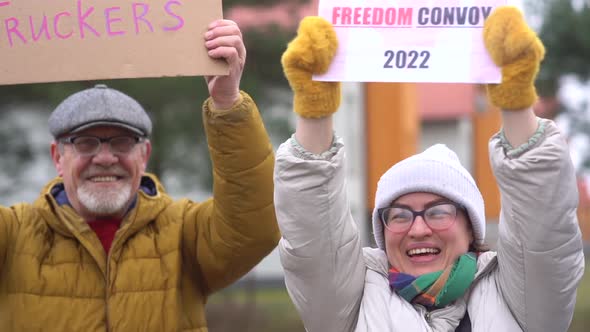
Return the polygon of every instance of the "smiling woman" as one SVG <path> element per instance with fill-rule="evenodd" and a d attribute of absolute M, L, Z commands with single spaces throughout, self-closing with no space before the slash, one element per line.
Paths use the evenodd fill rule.
<path fill-rule="evenodd" d="M 275 208 L 283 239 L 279 245 L 286 285 L 308 331 L 369 332 L 410 331 L 415 332 L 490 331 L 567 331 L 572 317 L 576 293 L 584 268 L 581 236 L 576 217 L 577 193 L 574 172 L 566 143 L 553 122 L 535 117 L 531 106 L 537 98 L 533 84 L 545 49 L 515 7 L 501 7 L 491 14 L 484 26 L 484 38 L 489 55 L 502 70 L 502 84 L 487 85 L 490 101 L 502 110 L 503 130 L 492 137 L 489 143 L 490 160 L 501 192 L 502 208 L 497 252 L 484 250 L 485 215 L 483 198 L 473 178 L 460 163 L 455 153 L 443 145 L 435 145 L 392 166 L 379 180 L 372 217 L 373 231 L 377 248 L 362 248 L 359 233 L 347 200 L 344 143 L 334 133 L 331 116 L 338 108 L 340 100 L 340 83 L 311 81 L 312 75 L 326 72 L 338 47 L 338 40 L 331 24 L 319 17 L 308 17 L 301 22 L 297 36 L 289 45 L 282 58 L 283 69 L 294 93 L 294 110 L 298 115 L 295 134 L 278 148 L 275 172 Z"/>

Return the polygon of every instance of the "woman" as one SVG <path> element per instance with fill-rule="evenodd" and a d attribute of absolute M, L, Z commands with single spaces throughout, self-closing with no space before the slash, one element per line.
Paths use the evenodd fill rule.
<path fill-rule="evenodd" d="M 495 11 L 487 20 L 484 29 L 484 40 L 491 57 L 502 69 L 503 83 L 488 86 L 488 94 L 492 103 L 502 109 L 503 130 L 489 140 L 490 158 L 501 191 L 502 205 L 497 252 L 484 251 L 485 219 L 483 199 L 471 176 L 460 164 L 455 154 L 443 145 L 436 145 L 393 166 L 379 180 L 372 220 L 377 249 L 362 248 L 346 197 L 343 142 L 333 134 L 332 115 L 339 107 L 340 83 L 311 81 L 311 74 L 325 72 L 337 47 L 337 40 L 331 24 L 317 17 L 306 18 L 301 23 L 297 38 L 291 42 L 282 60 L 285 73 L 294 92 L 294 109 L 298 116 L 295 134 L 278 149 L 275 170 L 275 200 L 277 216 L 283 237 L 279 246 L 287 287 L 308 332 L 346 331 L 566 331 L 572 318 L 576 289 L 584 270 L 581 235 L 576 220 L 577 193 L 573 169 L 565 142 L 552 121 L 536 118 L 531 107 L 537 98 L 533 83 L 544 53 L 543 46 L 516 8 L 504 7 Z"/>

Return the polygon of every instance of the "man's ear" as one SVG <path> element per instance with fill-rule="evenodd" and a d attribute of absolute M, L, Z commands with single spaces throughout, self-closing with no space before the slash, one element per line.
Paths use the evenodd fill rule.
<path fill-rule="evenodd" d="M 144 148 L 141 149 L 143 164 L 143 170 L 145 173 L 149 159 L 151 155 L 152 149 L 151 143 L 149 139 L 146 139 L 145 143 L 144 144 Z"/>
<path fill-rule="evenodd" d="M 57 172 L 60 177 L 63 176 L 63 171 L 61 163 L 62 157 L 62 150 L 61 152 L 57 142 L 53 141 L 51 144 L 50 149 L 51 157 Z"/>

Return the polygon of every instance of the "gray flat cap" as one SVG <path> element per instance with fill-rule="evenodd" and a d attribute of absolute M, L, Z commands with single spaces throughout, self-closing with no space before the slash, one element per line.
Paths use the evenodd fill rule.
<path fill-rule="evenodd" d="M 49 129 L 52 135 L 56 138 L 65 134 L 74 133 L 92 127 L 101 125 L 121 127 L 132 131 L 142 136 L 148 137 L 151 134 L 152 126 L 151 120 L 141 105 L 135 100 L 129 96 L 117 90 L 110 88 L 103 84 L 99 84 L 92 88 L 75 93 L 68 97 L 57 106 L 50 116 L 49 121 Z"/>

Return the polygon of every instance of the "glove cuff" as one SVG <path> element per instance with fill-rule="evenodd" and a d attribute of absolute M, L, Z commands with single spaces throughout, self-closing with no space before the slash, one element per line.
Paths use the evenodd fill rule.
<path fill-rule="evenodd" d="M 341 95 L 341 91 L 340 82 L 323 82 L 309 81 L 304 88 L 300 91 L 295 90 L 294 95 L 294 112 L 305 118 L 321 118 L 332 114 L 337 111 L 340 105 Z"/>
<path fill-rule="evenodd" d="M 508 83 L 509 84 L 491 85 L 487 85 L 487 92 L 491 102 L 495 106 L 503 110 L 510 111 L 515 111 L 527 109 L 535 103 L 538 97 L 534 86 L 523 87 Z"/>

